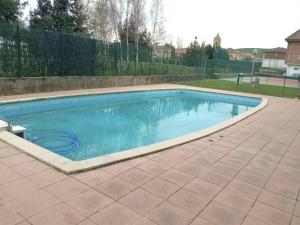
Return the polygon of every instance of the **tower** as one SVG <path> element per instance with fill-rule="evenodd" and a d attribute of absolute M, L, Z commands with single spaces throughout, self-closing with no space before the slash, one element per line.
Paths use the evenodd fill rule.
<path fill-rule="evenodd" d="M 221 40 L 222 40 L 219 34 L 219 33 L 215 36 L 217 37 L 214 37 L 213 43 L 213 47 L 216 48 L 221 48 Z"/>

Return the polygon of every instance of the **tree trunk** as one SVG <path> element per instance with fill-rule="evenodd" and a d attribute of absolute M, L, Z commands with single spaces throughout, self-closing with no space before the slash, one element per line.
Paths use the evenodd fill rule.
<path fill-rule="evenodd" d="M 139 38 L 137 38 L 136 43 L 136 61 L 138 64 L 139 58 Z"/>

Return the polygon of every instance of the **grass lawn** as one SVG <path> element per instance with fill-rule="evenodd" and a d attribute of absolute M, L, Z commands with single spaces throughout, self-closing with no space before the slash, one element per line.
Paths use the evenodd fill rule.
<path fill-rule="evenodd" d="M 269 85 L 260 84 L 259 88 L 255 88 L 253 87 L 249 84 L 236 85 L 235 82 L 230 81 L 218 80 L 201 80 L 199 81 L 180 82 L 179 84 L 201 87 L 217 89 L 233 91 L 258 94 L 274 96 L 282 97 L 283 88 L 279 86 Z M 285 87 L 284 95 L 283 97 L 293 98 L 297 97 L 300 98 L 300 89 L 298 88 Z"/>

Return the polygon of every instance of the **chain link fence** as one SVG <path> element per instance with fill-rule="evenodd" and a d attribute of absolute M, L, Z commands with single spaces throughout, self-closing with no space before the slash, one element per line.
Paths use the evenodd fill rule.
<path fill-rule="evenodd" d="M 268 68 L 262 68 L 260 62 L 218 59 L 209 59 L 204 56 L 195 56 L 187 54 L 177 57 L 174 48 L 167 58 L 164 55 L 159 57 L 154 53 L 155 49 L 150 45 L 136 45 L 132 43 L 127 44 L 122 42 L 108 43 L 86 36 L 70 33 L 66 33 L 58 31 L 38 29 L 31 29 L 18 24 L 4 23 L 0 23 L 0 77 L 17 77 L 70 76 L 117 76 L 128 75 L 133 76 L 164 75 L 168 75 L 168 82 L 224 89 L 240 91 L 262 94 L 269 94 L 278 96 L 295 97 L 299 97 L 299 78 L 292 78 L 284 76 L 284 72 Z M 253 80 L 259 81 L 259 85 L 254 87 Z M 237 85 L 237 78 L 239 74 L 240 79 Z M 273 89 L 277 89 L 275 95 Z"/>
<path fill-rule="evenodd" d="M 163 55 L 159 57 L 154 57 L 153 51 L 156 51 L 150 46 L 141 44 L 137 47 L 134 43 L 108 43 L 88 37 L 76 34 L 45 30 L 41 29 L 30 29 L 16 24 L 0 23 L 0 76 L 4 77 L 27 76 L 61 76 L 100 75 L 100 76 L 111 75 L 204 75 L 202 74 L 212 75 L 220 73 L 228 73 L 248 72 L 251 70 L 252 62 L 243 61 L 217 60 L 210 60 L 203 57 L 184 56 L 178 57 L 175 56 L 175 51 L 167 57 Z"/>

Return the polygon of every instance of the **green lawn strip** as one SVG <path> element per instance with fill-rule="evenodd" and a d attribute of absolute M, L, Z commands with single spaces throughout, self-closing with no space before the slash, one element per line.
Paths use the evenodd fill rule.
<path fill-rule="evenodd" d="M 251 84 L 246 84 L 236 85 L 235 82 L 230 81 L 218 80 L 202 80 L 198 81 L 180 82 L 179 84 L 202 87 L 206 88 L 219 89 L 224 90 L 241 92 L 258 94 L 282 97 L 283 86 L 267 85 L 261 84 L 260 83 L 259 88 L 255 88 L 250 85 Z M 284 94 L 283 98 L 284 97 L 293 98 L 297 97 L 300 98 L 300 88 L 285 87 Z"/>

